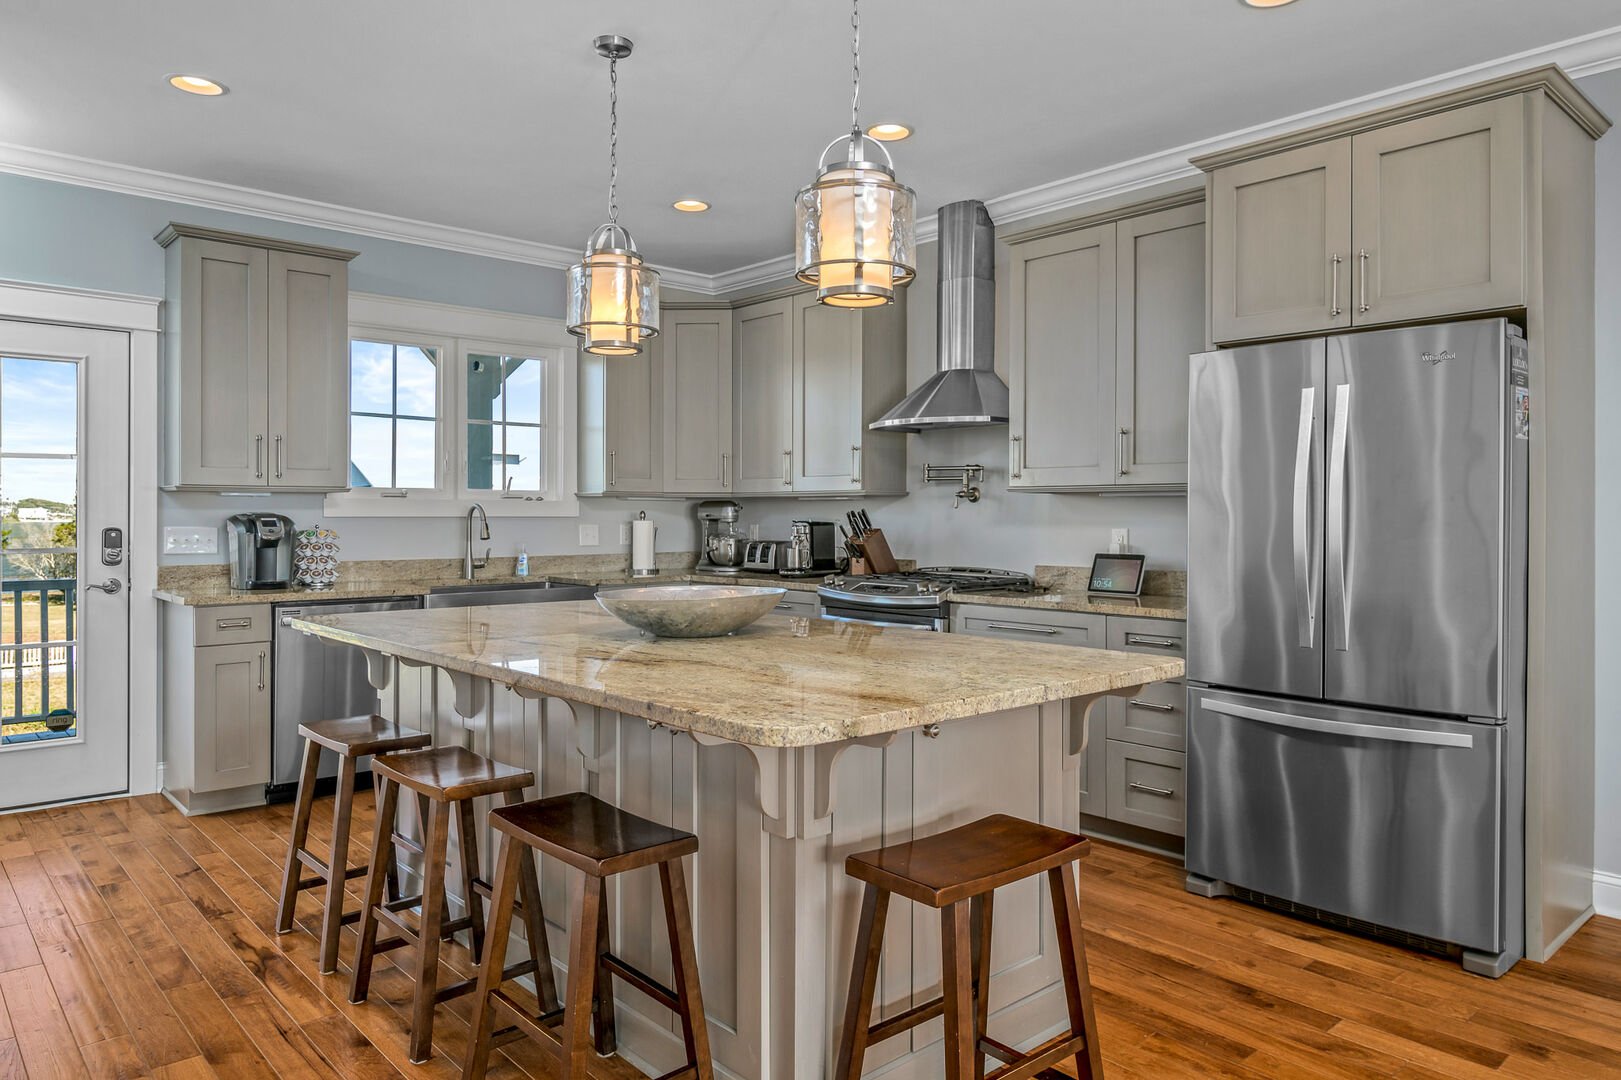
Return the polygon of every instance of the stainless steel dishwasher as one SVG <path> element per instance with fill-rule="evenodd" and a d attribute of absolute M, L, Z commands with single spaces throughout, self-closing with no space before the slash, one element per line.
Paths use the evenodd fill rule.
<path fill-rule="evenodd" d="M 289 626 L 295 617 L 416 609 L 423 605 L 420 596 L 361 601 L 313 601 L 273 606 L 272 760 L 271 779 L 265 790 L 268 802 L 289 800 L 296 794 L 302 749 L 298 728 L 306 722 L 377 712 L 380 694 L 369 682 L 363 655 L 356 647 L 326 643 Z M 318 791 L 333 790 L 337 758 L 324 754 Z"/>

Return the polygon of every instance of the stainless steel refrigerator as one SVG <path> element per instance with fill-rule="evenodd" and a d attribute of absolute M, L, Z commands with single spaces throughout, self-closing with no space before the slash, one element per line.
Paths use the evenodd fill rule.
<path fill-rule="evenodd" d="M 1190 373 L 1187 888 L 1205 895 L 1237 894 L 1356 929 L 1385 931 L 1458 950 L 1467 970 L 1500 976 L 1523 954 L 1523 819 L 1527 472 L 1530 416 L 1526 344 L 1518 328 L 1499 318 L 1266 344 L 1195 355 Z"/>

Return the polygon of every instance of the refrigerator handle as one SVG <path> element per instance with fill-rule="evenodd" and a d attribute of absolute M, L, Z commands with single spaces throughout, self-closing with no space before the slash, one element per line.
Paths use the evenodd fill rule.
<path fill-rule="evenodd" d="M 1469 749 L 1474 747 L 1474 735 L 1460 732 L 1447 732 L 1331 720 L 1283 713 L 1225 701 L 1206 699 L 1200 703 L 1204 710 L 1285 728 L 1391 742 L 1401 742 L 1443 747 Z"/>
<path fill-rule="evenodd" d="M 1295 457 L 1292 512 L 1294 569 L 1297 600 L 1298 643 L 1301 648 L 1311 649 L 1315 647 L 1315 629 L 1316 615 L 1309 553 L 1310 529 L 1310 467 L 1313 443 L 1313 426 L 1315 399 L 1315 386 L 1302 388 Z"/>
<path fill-rule="evenodd" d="M 1346 383 L 1336 385 L 1331 444 L 1331 456 L 1328 481 L 1327 536 L 1330 591 L 1328 604 L 1332 619 L 1336 613 L 1340 639 L 1331 645 L 1338 651 L 1348 651 L 1350 623 L 1348 605 L 1345 542 L 1345 475 L 1351 386 Z"/>

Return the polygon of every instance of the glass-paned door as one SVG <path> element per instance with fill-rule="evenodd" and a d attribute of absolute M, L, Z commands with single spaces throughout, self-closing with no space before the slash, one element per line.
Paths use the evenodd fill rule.
<path fill-rule="evenodd" d="M 128 597 L 124 531 L 128 509 L 128 334 L 0 321 L 0 810 L 124 791 L 128 786 Z"/>

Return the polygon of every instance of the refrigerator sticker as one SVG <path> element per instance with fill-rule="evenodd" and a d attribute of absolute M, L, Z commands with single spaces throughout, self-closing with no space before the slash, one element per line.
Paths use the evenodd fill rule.
<path fill-rule="evenodd" d="M 1528 388 L 1518 386 L 1514 387 L 1514 415 L 1513 422 L 1514 438 L 1524 440 L 1529 438 L 1531 419 L 1531 395 Z"/>

